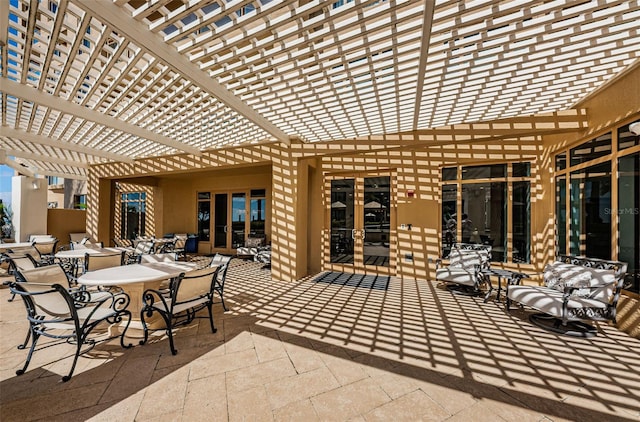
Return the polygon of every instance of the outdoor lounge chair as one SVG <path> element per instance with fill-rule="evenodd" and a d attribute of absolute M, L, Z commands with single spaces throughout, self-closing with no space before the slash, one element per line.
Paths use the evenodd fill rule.
<path fill-rule="evenodd" d="M 477 296 L 482 294 L 484 286 L 488 284 L 488 291 L 486 292 L 485 299 L 489 297 L 492 289 L 488 274 L 485 272 L 490 268 L 491 250 L 491 245 L 473 244 L 466 244 L 460 243 L 453 246 L 447 258 L 449 261 L 449 266 L 440 268 L 442 260 L 436 260 L 436 280 L 441 281 L 446 283 L 448 289 L 455 293 Z"/>
<path fill-rule="evenodd" d="M 25 342 L 20 348 L 25 348 L 31 337 L 31 345 L 24 366 L 15 372 L 18 376 L 24 374 L 28 367 L 34 352 L 38 350 L 37 345 L 40 336 L 61 340 L 55 344 L 47 343 L 41 349 L 64 343 L 75 344 L 76 348 L 72 365 L 67 375 L 63 376 L 62 381 L 67 382 L 73 374 L 79 355 L 89 351 L 99 342 L 111 339 L 117 336 L 100 339 L 90 335 L 94 329 L 100 325 L 114 324 L 123 322 L 123 317 L 127 317 L 127 324 L 119 335 L 121 347 L 132 347 L 124 344 L 124 338 L 131 319 L 131 313 L 126 309 L 129 303 L 129 297 L 124 293 L 120 293 L 106 297 L 99 301 L 88 301 L 88 296 L 81 292 L 72 294 L 68 291 L 66 287 L 59 284 L 40 283 L 41 277 L 32 272 L 26 271 L 22 273 L 28 282 L 11 282 L 10 287 L 11 292 L 22 297 L 27 311 L 27 319 L 29 323 L 29 333 Z"/>
<path fill-rule="evenodd" d="M 148 326 L 144 318 L 151 318 L 154 313 L 160 314 L 166 325 L 166 332 L 169 338 L 170 349 L 173 355 L 177 354 L 173 339 L 173 329 L 179 326 L 189 324 L 196 318 L 197 312 L 205 308 L 208 310 L 210 325 L 213 334 L 217 331 L 214 325 L 212 309 L 215 280 L 219 268 L 206 268 L 181 274 L 170 281 L 168 290 L 147 289 L 143 293 L 143 306 L 139 316 L 143 324 L 144 338 L 140 341 L 141 345 L 146 344 L 148 337 Z"/>
<path fill-rule="evenodd" d="M 506 310 L 509 310 L 512 302 L 540 311 L 529 316 L 529 320 L 535 325 L 547 330 L 566 335 L 581 337 L 591 337 L 597 334 L 597 328 L 583 321 L 611 321 L 616 324 L 616 307 L 624 281 L 628 264 L 622 262 L 564 255 L 560 255 L 556 261 L 544 267 L 544 286 L 516 285 L 507 285 Z"/>

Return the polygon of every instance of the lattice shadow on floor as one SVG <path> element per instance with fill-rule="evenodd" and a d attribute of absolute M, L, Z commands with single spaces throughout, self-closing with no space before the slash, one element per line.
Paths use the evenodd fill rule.
<path fill-rule="evenodd" d="M 338 272 L 324 272 L 315 277 L 312 281 L 332 284 L 380 290 L 387 290 L 390 282 L 390 276 L 371 275 L 359 274 L 354 274 Z"/>

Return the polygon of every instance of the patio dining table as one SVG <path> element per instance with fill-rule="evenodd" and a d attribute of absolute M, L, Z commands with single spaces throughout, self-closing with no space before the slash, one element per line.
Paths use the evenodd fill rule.
<path fill-rule="evenodd" d="M 31 242 L 17 242 L 13 243 L 0 243 L 0 253 L 4 253 L 8 251 L 9 249 L 27 247 L 31 246 L 34 244 Z"/>
<path fill-rule="evenodd" d="M 142 298 L 144 290 L 151 289 L 158 289 L 162 282 L 178 276 L 183 273 L 195 270 L 202 267 L 196 263 L 176 261 L 174 262 L 161 262 L 132 264 L 102 269 L 85 273 L 78 278 L 78 284 L 86 286 L 117 286 L 123 289 L 129 296 L 131 300 L 129 306 L 132 316 L 131 328 L 142 328 L 140 320 L 140 311 L 143 306 Z M 163 323 L 160 317 L 146 322 L 153 329 L 160 328 Z"/>
<path fill-rule="evenodd" d="M 74 276 L 77 276 L 79 272 L 79 263 L 85 256 L 85 254 L 93 255 L 102 254 L 108 254 L 116 252 L 128 252 L 133 251 L 133 248 L 117 247 L 108 247 L 104 248 L 94 247 L 83 247 L 79 248 L 59 251 L 53 256 L 62 261 L 66 261 L 70 262 L 70 266 Z"/>

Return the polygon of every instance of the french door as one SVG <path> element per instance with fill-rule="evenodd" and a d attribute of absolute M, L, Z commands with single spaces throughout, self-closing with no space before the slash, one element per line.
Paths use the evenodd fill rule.
<path fill-rule="evenodd" d="M 395 267 L 395 231 L 391 229 L 395 224 L 393 177 L 388 173 L 377 173 L 375 174 L 335 175 L 327 177 L 325 186 L 326 198 L 326 224 L 328 235 L 325 242 L 324 259 L 325 268 L 335 271 L 371 274 L 390 274 Z"/>
<path fill-rule="evenodd" d="M 216 192 L 198 192 L 198 230 L 200 242 L 210 242 L 212 252 L 235 253 L 235 249 L 244 246 L 246 237 L 250 233 L 254 235 L 264 235 L 266 228 L 267 212 L 266 189 L 251 189 L 246 191 Z"/>

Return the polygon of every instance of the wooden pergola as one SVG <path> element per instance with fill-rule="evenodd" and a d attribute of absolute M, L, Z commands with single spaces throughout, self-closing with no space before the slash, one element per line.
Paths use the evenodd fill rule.
<path fill-rule="evenodd" d="M 220 147 L 268 142 L 303 143 L 365 139 L 388 134 L 420 134 L 463 125 L 467 133 L 476 123 L 565 111 L 620 74 L 637 67 L 640 55 L 640 7 L 637 1 L 594 1 L 322 0 L 7 0 L 0 2 L 1 98 L 0 159 L 23 173 L 84 179 L 91 164 L 139 159 L 185 152 L 196 156 Z"/>

